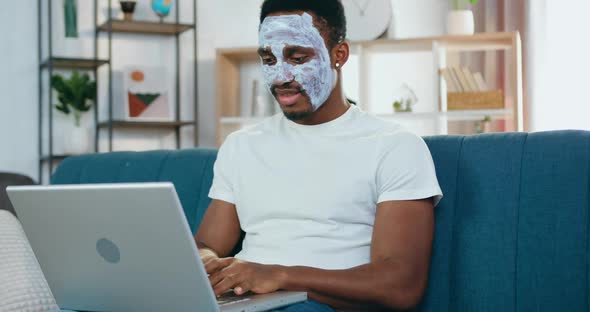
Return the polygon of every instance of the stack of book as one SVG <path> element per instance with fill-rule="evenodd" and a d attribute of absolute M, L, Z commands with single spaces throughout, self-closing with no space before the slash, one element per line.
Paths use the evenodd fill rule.
<path fill-rule="evenodd" d="M 477 92 L 490 91 L 488 86 L 480 72 L 474 73 L 466 67 L 459 68 L 457 67 L 451 67 L 442 70 L 442 74 L 446 82 L 448 92 Z"/>
<path fill-rule="evenodd" d="M 441 70 L 441 74 L 445 79 L 447 87 L 447 106 L 448 110 L 492 109 L 500 109 L 504 108 L 504 98 L 501 90 L 491 90 L 480 72 L 474 73 L 466 67 L 459 68 L 457 67 L 450 67 Z"/>

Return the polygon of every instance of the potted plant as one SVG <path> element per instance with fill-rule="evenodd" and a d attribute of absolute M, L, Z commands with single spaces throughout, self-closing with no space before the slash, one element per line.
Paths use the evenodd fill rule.
<path fill-rule="evenodd" d="M 413 107 L 418 101 L 416 94 L 412 88 L 405 83 L 395 92 L 395 97 L 398 99 L 393 102 L 394 113 L 408 113 L 413 111 Z"/>
<path fill-rule="evenodd" d="M 467 8 L 468 3 L 472 5 L 477 4 L 479 0 L 451 0 L 452 10 L 448 13 L 447 22 L 447 30 L 448 34 L 453 35 L 473 35 L 475 31 L 475 25 L 473 12 Z"/>
<path fill-rule="evenodd" d="M 474 129 L 476 134 L 488 133 L 491 129 L 491 123 L 492 119 L 491 116 L 487 115 L 481 120 L 476 122 L 475 125 Z"/>
<path fill-rule="evenodd" d="M 64 136 L 64 152 L 67 154 L 77 154 L 88 153 L 90 146 L 89 141 L 89 129 L 81 126 L 81 118 L 83 113 L 90 110 L 94 101 L 96 100 L 96 82 L 91 80 L 87 73 L 82 75 L 77 71 L 73 71 L 71 77 L 67 79 L 60 75 L 56 74 L 51 77 L 51 84 L 53 89 L 57 91 L 59 104 L 54 105 L 57 110 L 67 115 L 72 113 L 74 117 L 75 127 L 73 127 L 69 134 Z"/>

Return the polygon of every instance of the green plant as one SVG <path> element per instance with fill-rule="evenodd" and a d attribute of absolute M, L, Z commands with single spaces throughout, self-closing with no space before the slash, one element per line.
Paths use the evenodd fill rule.
<path fill-rule="evenodd" d="M 475 133 L 480 134 L 485 132 L 485 128 L 486 124 L 490 123 L 492 120 L 491 116 L 485 114 L 484 119 L 481 120 L 476 122 L 474 127 Z"/>
<path fill-rule="evenodd" d="M 69 79 L 64 79 L 63 76 L 56 74 L 51 77 L 51 85 L 58 93 L 58 98 L 59 104 L 55 105 L 56 109 L 67 115 L 69 115 L 71 111 L 74 115 L 76 127 L 80 127 L 80 119 L 83 112 L 89 111 L 92 106 L 87 101 L 96 101 L 96 81 L 91 81 L 88 74 L 80 75 L 79 71 L 74 71 Z"/>
<path fill-rule="evenodd" d="M 451 0 L 451 4 L 454 10 L 461 10 L 465 9 L 467 3 L 472 5 L 477 4 L 479 0 Z"/>
<path fill-rule="evenodd" d="M 415 93 L 411 87 L 407 83 L 403 83 L 394 93 L 397 100 L 394 100 L 393 104 L 394 112 L 413 112 L 413 105 L 417 103 L 418 99 Z"/>
<path fill-rule="evenodd" d="M 398 100 L 393 103 L 394 111 L 397 112 L 412 112 L 412 100 L 410 99 L 406 99 L 405 101 L 400 99 L 401 100 Z M 404 104 L 405 102 L 405 106 L 404 108 Z"/>

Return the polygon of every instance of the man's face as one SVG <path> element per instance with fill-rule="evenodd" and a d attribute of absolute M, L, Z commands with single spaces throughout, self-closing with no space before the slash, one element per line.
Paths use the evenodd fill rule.
<path fill-rule="evenodd" d="M 258 52 L 261 58 L 263 74 L 268 88 L 278 101 L 286 117 L 293 120 L 298 120 L 306 118 L 324 104 L 330 95 L 336 83 L 336 72 L 331 66 L 330 55 L 324 40 L 319 31 L 314 25 L 312 16 L 306 13 L 301 14 L 268 16 L 261 25 L 259 35 L 259 48 Z"/>

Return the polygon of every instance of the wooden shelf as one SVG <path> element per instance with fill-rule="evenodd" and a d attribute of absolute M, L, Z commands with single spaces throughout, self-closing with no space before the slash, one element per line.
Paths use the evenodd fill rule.
<path fill-rule="evenodd" d="M 113 128 L 172 128 L 176 128 L 186 126 L 193 126 L 195 125 L 194 121 L 141 121 L 133 121 L 117 120 L 113 120 L 112 123 Z M 109 128 L 109 121 L 105 121 L 98 124 L 98 128 Z"/>
<path fill-rule="evenodd" d="M 514 112 L 510 109 L 499 109 L 497 110 L 462 110 L 442 112 L 401 112 L 389 114 L 381 114 L 376 116 L 385 119 L 399 120 L 406 119 L 404 120 L 437 118 L 446 118 L 450 121 L 476 121 L 484 119 L 486 115 L 494 119 L 501 119 L 512 118 Z"/>
<path fill-rule="evenodd" d="M 44 62 L 40 64 L 41 68 L 46 68 L 50 66 L 54 68 L 67 69 L 79 69 L 92 70 L 109 63 L 109 60 L 94 59 L 72 58 L 68 58 L 54 57 L 45 60 Z"/>
<path fill-rule="evenodd" d="M 353 43 L 353 47 L 358 46 L 370 52 L 384 53 L 397 52 L 409 52 L 432 51 L 435 45 L 441 48 L 446 48 L 449 52 L 453 51 L 457 52 L 507 50 L 512 49 L 514 45 L 513 43 L 518 37 L 518 32 L 502 32 L 500 33 L 477 33 L 473 35 L 451 36 L 443 36 L 416 38 L 400 39 L 381 39 L 377 40 Z"/>
<path fill-rule="evenodd" d="M 368 52 L 380 53 L 403 52 L 432 52 L 433 46 L 435 44 L 450 51 L 461 52 L 480 51 L 508 50 L 513 48 L 514 42 L 519 37 L 518 32 L 501 32 L 499 33 L 477 33 L 473 35 L 451 36 L 443 36 L 401 39 L 380 39 L 368 41 L 351 42 L 351 49 L 352 53 L 357 53 L 361 50 Z M 218 49 L 217 56 L 222 55 L 223 57 L 236 62 L 259 61 L 259 57 L 257 53 L 257 48 L 251 47 L 249 48 L 232 48 Z"/>
<path fill-rule="evenodd" d="M 141 21 L 108 20 L 108 21 L 102 24 L 98 27 L 98 31 L 108 32 L 110 27 L 112 32 L 125 33 L 147 34 L 162 35 L 177 35 L 191 29 L 195 28 L 195 25 L 191 24 L 185 24 L 165 23 Z"/>

